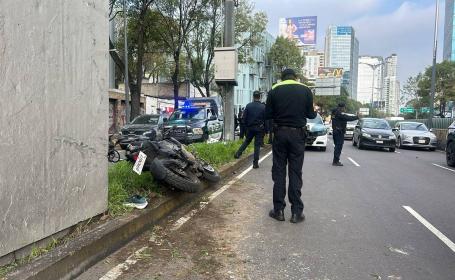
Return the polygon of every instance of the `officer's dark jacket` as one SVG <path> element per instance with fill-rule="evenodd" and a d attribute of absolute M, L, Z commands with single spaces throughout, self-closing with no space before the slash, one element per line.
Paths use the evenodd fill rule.
<path fill-rule="evenodd" d="M 305 127 L 307 122 L 307 118 L 314 119 L 317 115 L 314 110 L 313 105 L 313 95 L 310 89 L 305 85 L 293 80 L 286 80 L 273 86 L 271 91 L 269 92 L 266 104 L 266 119 L 273 119 L 274 125 L 279 126 L 284 126 L 300 128 Z"/>
<path fill-rule="evenodd" d="M 244 111 L 243 115 L 243 119 L 244 123 L 247 127 L 260 126 L 264 127 L 265 119 L 265 105 L 258 101 L 255 101 L 248 104 L 247 105 Z"/>
<path fill-rule="evenodd" d="M 332 127 L 334 130 L 338 129 L 344 131 L 346 131 L 347 122 L 349 121 L 353 121 L 358 120 L 358 117 L 356 116 L 351 116 L 344 113 L 339 109 L 341 108 L 336 108 L 332 110 Z"/>

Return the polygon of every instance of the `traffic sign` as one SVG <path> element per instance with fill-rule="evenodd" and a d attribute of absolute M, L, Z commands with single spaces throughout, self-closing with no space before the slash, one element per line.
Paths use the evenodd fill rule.
<path fill-rule="evenodd" d="M 422 107 L 421 109 L 421 113 L 430 113 L 430 108 L 428 107 Z"/>
<path fill-rule="evenodd" d="M 404 108 L 400 108 L 400 113 L 414 113 L 415 111 L 413 107 L 402 107 Z"/>

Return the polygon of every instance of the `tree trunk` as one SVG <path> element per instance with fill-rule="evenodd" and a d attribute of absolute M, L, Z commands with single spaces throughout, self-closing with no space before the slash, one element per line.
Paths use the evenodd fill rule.
<path fill-rule="evenodd" d="M 172 76 L 172 79 L 174 91 L 174 110 L 177 110 L 178 108 L 179 102 L 178 104 L 179 96 L 179 83 L 180 57 L 180 51 L 176 51 L 174 54 L 174 59 L 175 65 L 174 72 Z"/>
<path fill-rule="evenodd" d="M 136 116 L 140 115 L 140 101 L 142 85 L 143 74 L 143 70 L 144 44 L 144 23 L 146 10 L 141 12 L 139 20 L 138 33 L 138 46 L 136 66 L 136 90 L 131 95 L 131 119 L 135 118 Z"/>
<path fill-rule="evenodd" d="M 205 83 L 204 85 L 206 92 L 206 97 L 210 97 L 210 83 Z"/>

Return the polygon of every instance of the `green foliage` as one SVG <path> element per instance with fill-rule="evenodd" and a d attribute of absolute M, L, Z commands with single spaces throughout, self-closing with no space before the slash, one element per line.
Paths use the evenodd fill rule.
<path fill-rule="evenodd" d="M 109 167 L 108 175 L 109 181 L 109 189 L 108 193 L 109 213 L 112 216 L 117 216 L 128 212 L 131 208 L 123 206 L 123 204 L 130 195 L 138 194 L 147 197 L 152 193 L 160 193 L 160 189 L 154 180 L 150 172 L 144 172 L 140 175 L 139 175 L 132 171 L 133 166 L 130 162 L 122 161 Z"/>
<path fill-rule="evenodd" d="M 250 0 L 241 0 L 238 7 L 235 10 L 235 42 L 238 47 L 238 51 L 239 63 L 252 63 L 252 51 L 255 47 L 260 46 L 263 40 L 263 33 L 266 29 L 268 18 L 264 12 L 254 12 L 254 6 Z"/>
<path fill-rule="evenodd" d="M 234 155 L 237 151 L 243 142 L 244 141 L 239 140 L 237 141 L 228 142 L 206 143 L 197 143 L 189 145 L 189 150 L 200 158 L 204 160 L 215 167 L 219 167 L 230 162 L 235 161 Z M 247 155 L 251 154 L 254 148 L 252 142 L 245 151 L 243 155 Z"/>
<path fill-rule="evenodd" d="M 302 54 L 295 41 L 288 40 L 287 38 L 282 37 L 278 37 L 271 49 L 269 54 L 272 62 L 274 64 L 277 66 L 277 71 L 275 74 L 279 79 L 281 71 L 287 68 L 293 69 L 297 72 L 299 76 L 302 76 L 302 69 L 305 63 L 305 58 Z"/>
<path fill-rule="evenodd" d="M 314 103 L 321 108 L 322 114 L 323 116 L 327 116 L 331 115 L 331 110 L 337 107 L 338 104 L 342 102 L 346 104 L 346 113 L 355 113 L 363 106 L 361 103 L 354 100 L 350 98 L 348 93 L 344 87 L 342 87 L 340 96 L 314 96 Z"/>

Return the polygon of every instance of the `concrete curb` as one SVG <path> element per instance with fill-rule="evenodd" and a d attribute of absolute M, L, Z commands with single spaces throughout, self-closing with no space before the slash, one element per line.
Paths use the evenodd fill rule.
<path fill-rule="evenodd" d="M 16 271 L 8 275 L 5 279 L 20 280 L 73 279 L 101 260 L 115 251 L 139 235 L 144 232 L 161 219 L 167 216 L 175 210 L 185 204 L 199 197 L 201 193 L 194 194 L 179 192 L 174 192 L 168 197 L 164 198 L 151 208 L 140 211 L 127 216 L 112 220 L 84 234 L 57 248 L 48 254 L 35 260 Z M 253 154 L 219 168 L 222 179 L 227 177 L 249 162 L 252 162 Z M 271 150 L 270 146 L 262 149 L 261 153 L 265 153 Z M 205 185 L 204 190 L 210 186 Z"/>

